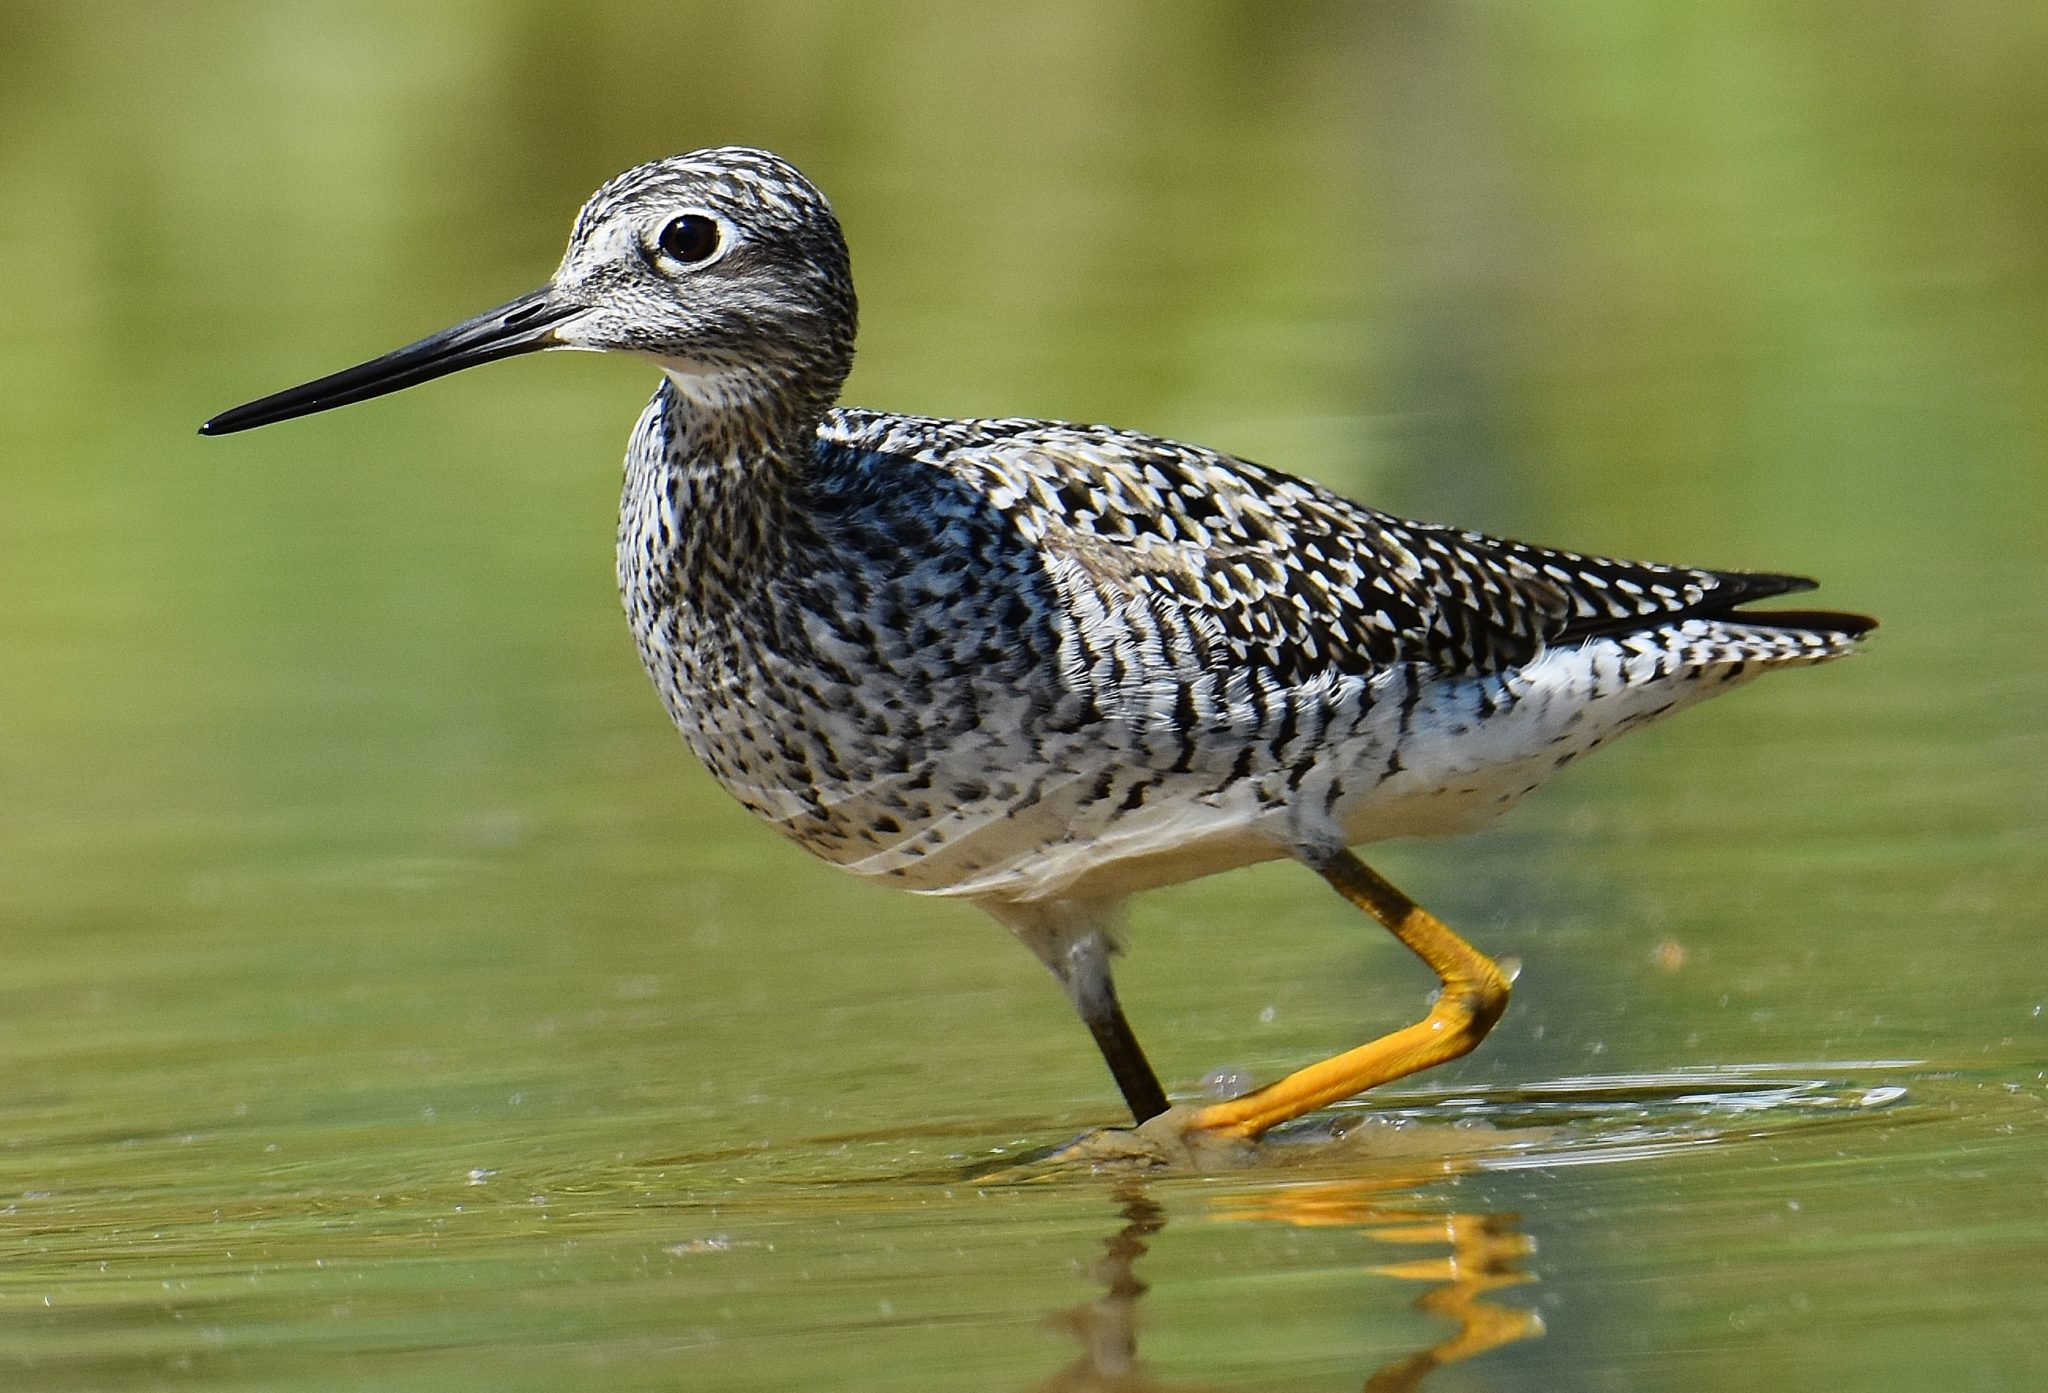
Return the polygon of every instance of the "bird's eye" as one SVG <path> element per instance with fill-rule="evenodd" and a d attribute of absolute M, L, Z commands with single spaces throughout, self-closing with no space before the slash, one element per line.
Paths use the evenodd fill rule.
<path fill-rule="evenodd" d="M 686 264 L 700 263 L 710 258 L 719 250 L 721 238 L 719 224 L 709 216 L 692 213 L 673 219 L 663 227 L 657 240 L 661 250 L 676 261 Z"/>

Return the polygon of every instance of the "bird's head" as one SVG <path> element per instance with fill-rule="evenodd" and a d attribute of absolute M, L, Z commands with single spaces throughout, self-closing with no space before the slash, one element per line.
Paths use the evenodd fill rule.
<path fill-rule="evenodd" d="M 367 399 L 496 359 L 550 348 L 629 352 L 655 360 L 700 409 L 814 416 L 832 403 L 851 365 L 857 311 L 846 246 L 837 220 L 823 195 L 795 168 L 772 153 L 743 147 L 722 147 L 661 160 L 627 171 L 601 188 L 578 214 L 564 259 L 546 286 L 378 359 L 222 413 L 201 427 L 203 434 L 230 433 Z"/>

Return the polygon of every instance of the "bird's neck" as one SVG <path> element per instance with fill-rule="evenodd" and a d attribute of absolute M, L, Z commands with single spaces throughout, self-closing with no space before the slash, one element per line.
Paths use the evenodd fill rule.
<path fill-rule="evenodd" d="M 803 481 L 825 407 L 756 387 L 734 376 L 685 375 L 671 369 L 636 430 L 628 455 L 619 537 L 620 582 L 628 596 L 678 590 L 669 602 L 714 607 L 722 600 L 741 601 L 782 564 L 792 545 L 810 533 L 802 513 Z"/>

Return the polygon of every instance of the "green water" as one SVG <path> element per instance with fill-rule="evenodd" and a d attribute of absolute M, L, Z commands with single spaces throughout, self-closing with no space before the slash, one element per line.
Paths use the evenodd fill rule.
<path fill-rule="evenodd" d="M 970 6 L 42 5 L 0 16 L 0 1383 L 9 1388 L 564 1389 L 2026 1389 L 2048 1383 L 2048 967 L 2048 642 L 2048 236 L 2048 22 L 2025 7 L 1645 6 Z M 731 138 L 780 147 L 828 187 L 848 224 L 866 313 L 854 401 L 909 410 L 1103 419 L 1232 448 L 1401 510 L 1594 550 L 1821 574 L 1826 601 L 1885 619 L 1867 658 L 1772 679 L 1592 760 L 1483 836 L 1379 849 L 1375 864 L 1522 971 L 1513 1010 L 1484 1050 L 1379 1102 L 1367 1144 L 1285 1148 L 1250 1173 L 1134 1179 L 1004 1172 L 1005 1160 L 1119 1115 L 1110 1081 L 1041 969 L 972 911 L 852 883 L 755 827 L 686 757 L 637 669 L 610 587 L 616 456 L 653 375 L 635 363 L 552 354 L 227 442 L 191 434 L 210 412 L 392 346 L 539 283 L 587 190 L 634 160 Z M 1123 994 L 1163 1076 L 1188 1097 L 1218 1068 L 1266 1077 L 1416 1016 L 1426 976 L 1305 873 L 1282 865 L 1161 892 L 1135 906 Z"/>

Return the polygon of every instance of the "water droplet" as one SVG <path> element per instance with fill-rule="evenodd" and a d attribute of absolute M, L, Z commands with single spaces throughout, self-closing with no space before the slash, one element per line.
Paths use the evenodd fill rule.
<path fill-rule="evenodd" d="M 1201 1086 L 1204 1096 L 1219 1100 L 1224 1100 L 1236 1097 L 1251 1090 L 1255 1082 L 1249 1072 L 1239 1068 L 1227 1067 L 1210 1071 L 1203 1079 Z"/>

